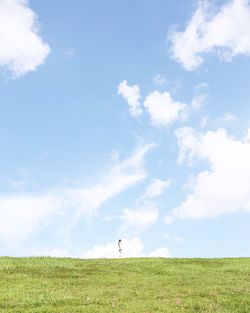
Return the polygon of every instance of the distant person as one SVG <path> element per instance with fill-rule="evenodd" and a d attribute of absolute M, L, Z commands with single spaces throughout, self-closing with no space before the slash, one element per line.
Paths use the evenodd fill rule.
<path fill-rule="evenodd" d="M 120 238 L 118 241 L 119 255 L 119 257 L 122 257 L 122 241 Z"/>

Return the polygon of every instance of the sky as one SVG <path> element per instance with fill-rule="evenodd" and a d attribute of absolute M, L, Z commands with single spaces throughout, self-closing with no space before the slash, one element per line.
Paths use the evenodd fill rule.
<path fill-rule="evenodd" d="M 153 0 L 119 1 L 0 0 L 0 174 L 0 255 L 17 256 L 46 256 L 92 258 L 119 258 L 118 239 L 122 239 L 123 257 L 250 257 L 250 6 L 250 0 L 179 1 Z"/>

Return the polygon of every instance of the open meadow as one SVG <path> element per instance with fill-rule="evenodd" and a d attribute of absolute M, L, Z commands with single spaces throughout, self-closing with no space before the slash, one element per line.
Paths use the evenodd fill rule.
<path fill-rule="evenodd" d="M 161 312 L 176 313 L 187 312 L 250 313 L 250 259 L 130 259 L 106 259 L 92 260 L 48 258 L 0 258 L 0 312 L 10 313 L 29 313 L 38 312 L 69 313 L 86 312 L 144 313 Z"/>

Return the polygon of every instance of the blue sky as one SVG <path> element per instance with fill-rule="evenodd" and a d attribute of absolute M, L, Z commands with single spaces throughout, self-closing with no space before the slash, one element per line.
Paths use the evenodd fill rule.
<path fill-rule="evenodd" d="M 203 257 L 223 257 L 250 256 L 250 102 L 249 76 L 250 64 L 250 4 L 248 0 L 212 1 L 175 1 L 152 0 L 124 1 L 43 1 L 1 0 L 0 5 L 0 88 L 1 92 L 0 137 L 1 146 L 0 161 L 0 254 L 17 256 L 36 255 L 83 257 L 118 257 L 117 239 L 122 238 L 124 256 Z"/>

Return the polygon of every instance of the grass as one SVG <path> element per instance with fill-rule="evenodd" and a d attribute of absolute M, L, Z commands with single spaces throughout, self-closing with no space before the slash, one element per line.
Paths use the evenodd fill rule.
<path fill-rule="evenodd" d="M 250 313 L 250 259 L 139 259 L 93 260 L 42 258 L 0 258 L 0 312 L 23 313 L 40 312 L 69 313 L 84 312 L 147 313 L 160 312 L 175 313 L 180 312 Z"/>

